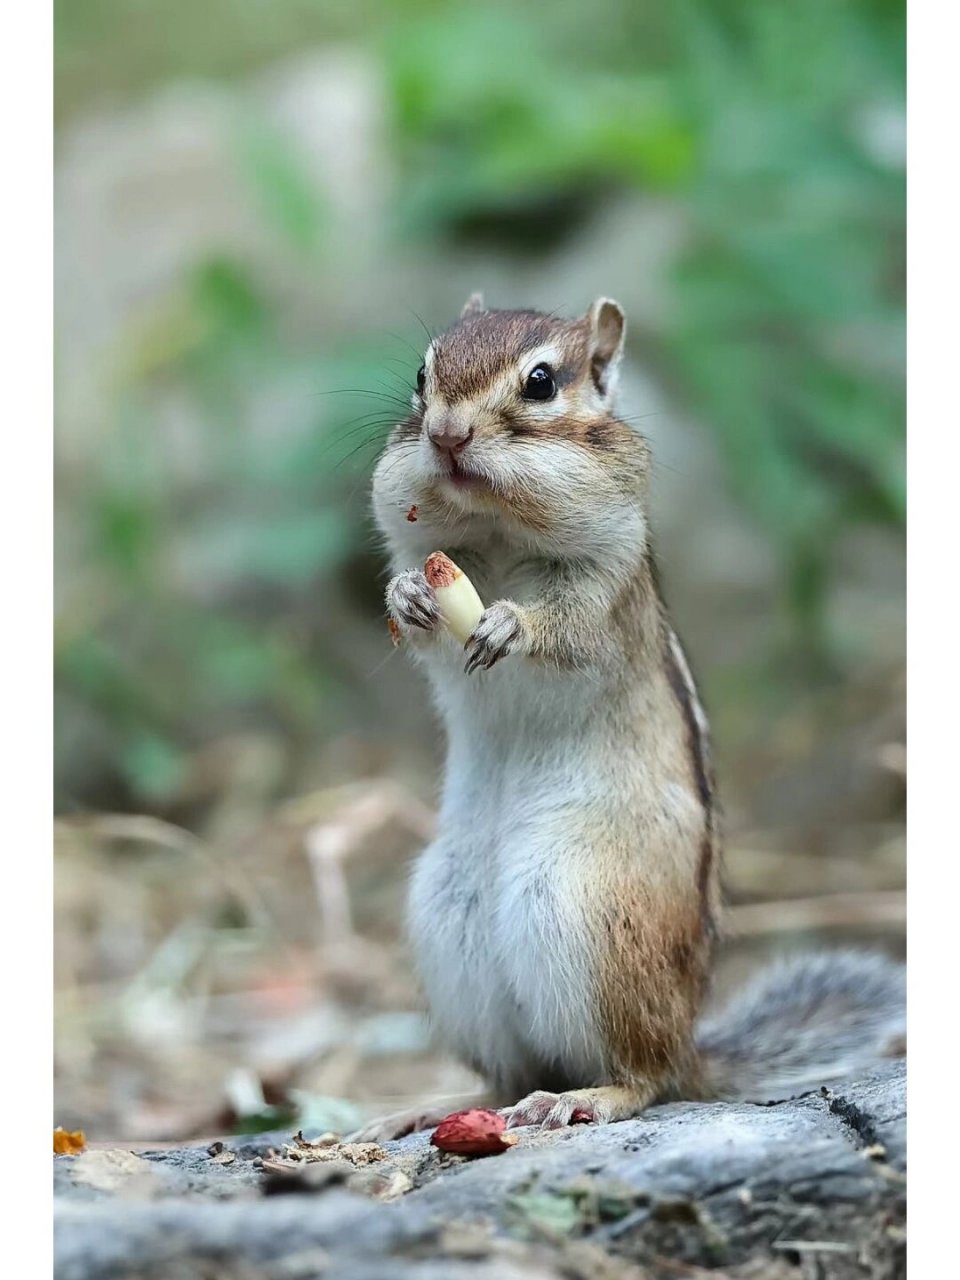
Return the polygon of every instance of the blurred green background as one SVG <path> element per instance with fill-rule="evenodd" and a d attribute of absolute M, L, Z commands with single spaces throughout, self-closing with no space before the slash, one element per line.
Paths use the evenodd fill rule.
<path fill-rule="evenodd" d="M 416 1081 L 458 1078 L 426 1049 L 398 924 L 405 861 L 429 827 L 439 751 L 423 688 L 388 645 L 381 611 L 384 566 L 368 511 L 369 474 L 386 430 L 401 415 L 424 344 L 478 287 L 492 306 L 533 305 L 579 313 L 600 293 L 618 297 L 630 320 L 622 403 L 656 451 L 654 518 L 669 600 L 702 679 L 714 721 L 734 908 L 773 902 L 769 917 L 741 915 L 747 934 L 873 929 L 898 946 L 903 865 L 904 451 L 904 10 L 888 0 L 809 0 L 468 4 L 391 0 L 320 4 L 306 0 L 60 0 L 56 7 L 56 804 L 58 815 L 58 1070 L 61 1122 L 157 1136 L 211 1126 L 225 1095 L 236 1117 L 307 1098 L 371 1103 Z M 776 916 L 777 905 L 840 893 L 836 910 Z M 208 1099 L 187 1116 L 183 1093 Z"/>

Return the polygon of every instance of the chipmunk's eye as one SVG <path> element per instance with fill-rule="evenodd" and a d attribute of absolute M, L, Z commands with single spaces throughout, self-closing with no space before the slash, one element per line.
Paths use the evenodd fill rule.
<path fill-rule="evenodd" d="M 551 367 L 545 364 L 540 364 L 535 367 L 527 377 L 522 390 L 523 399 L 543 401 L 553 398 L 556 392 L 556 385 Z"/>
<path fill-rule="evenodd" d="M 417 371 L 416 380 L 417 391 L 422 397 L 425 387 L 425 366 L 421 365 Z"/>

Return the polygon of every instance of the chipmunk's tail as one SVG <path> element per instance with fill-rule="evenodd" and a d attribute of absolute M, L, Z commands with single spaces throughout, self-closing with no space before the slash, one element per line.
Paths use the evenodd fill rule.
<path fill-rule="evenodd" d="M 905 1054 L 905 968 L 882 954 L 853 951 L 828 951 L 782 960 L 762 972 L 720 1012 L 705 1019 L 698 1028 L 697 1044 L 709 1092 L 717 1096 L 762 1102 L 783 1099 L 877 1065 L 883 1059 Z"/>

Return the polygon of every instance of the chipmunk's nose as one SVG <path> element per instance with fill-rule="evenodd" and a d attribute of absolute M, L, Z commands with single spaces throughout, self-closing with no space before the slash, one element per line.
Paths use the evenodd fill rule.
<path fill-rule="evenodd" d="M 428 436 L 434 446 L 441 451 L 454 455 L 462 451 L 474 435 L 473 427 L 463 420 L 447 413 L 428 426 Z"/>

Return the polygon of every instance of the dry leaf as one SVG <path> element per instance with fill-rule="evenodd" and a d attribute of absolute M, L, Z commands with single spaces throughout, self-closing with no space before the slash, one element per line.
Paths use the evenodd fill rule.
<path fill-rule="evenodd" d="M 359 1167 L 348 1159 L 321 1156 L 305 1161 L 270 1159 L 263 1160 L 261 1167 L 266 1176 L 263 1187 L 264 1195 L 288 1194 L 294 1192 L 317 1192 L 338 1184 L 345 1184 L 348 1190 L 385 1201 L 397 1199 L 413 1189 L 414 1181 L 406 1172 L 376 1158 L 364 1167 Z"/>
<path fill-rule="evenodd" d="M 299 1150 L 310 1152 L 328 1148 L 339 1144 L 340 1140 L 336 1134 L 329 1132 L 323 1134 L 315 1140 L 306 1140 L 301 1129 L 294 1136 L 291 1145 Z"/>
<path fill-rule="evenodd" d="M 348 1189 L 384 1201 L 390 1201 L 400 1198 L 414 1188 L 414 1182 L 407 1174 L 398 1168 L 379 1166 L 356 1170 L 349 1178 L 346 1185 Z"/>
<path fill-rule="evenodd" d="M 347 1183 L 349 1177 L 356 1175 L 356 1170 L 347 1161 L 338 1161 L 304 1164 L 294 1164 L 278 1160 L 265 1160 L 261 1166 L 265 1176 L 262 1186 L 263 1194 L 268 1196 L 295 1193 L 315 1193 L 334 1185 Z"/>
<path fill-rule="evenodd" d="M 265 1157 L 260 1162 L 258 1166 L 264 1174 L 286 1176 L 299 1176 L 303 1171 L 300 1166 L 292 1161 L 269 1157 Z"/>
<path fill-rule="evenodd" d="M 387 1159 L 387 1152 L 378 1144 L 370 1142 L 360 1143 L 340 1143 L 329 1150 L 335 1153 L 335 1158 L 342 1158 L 357 1166 L 366 1165 Z"/>
<path fill-rule="evenodd" d="M 296 1134 L 291 1143 L 284 1144 L 279 1157 L 263 1162 L 263 1167 L 275 1173 L 280 1168 L 297 1169 L 305 1164 L 319 1162 L 346 1162 L 355 1167 L 363 1166 L 385 1160 L 388 1153 L 375 1142 L 343 1143 L 335 1135 L 325 1134 L 313 1142 L 305 1139 L 301 1131 Z"/>
<path fill-rule="evenodd" d="M 77 1155 L 84 1151 L 86 1144 L 85 1133 L 81 1130 L 69 1132 L 58 1126 L 53 1130 L 53 1150 L 55 1155 Z"/>

